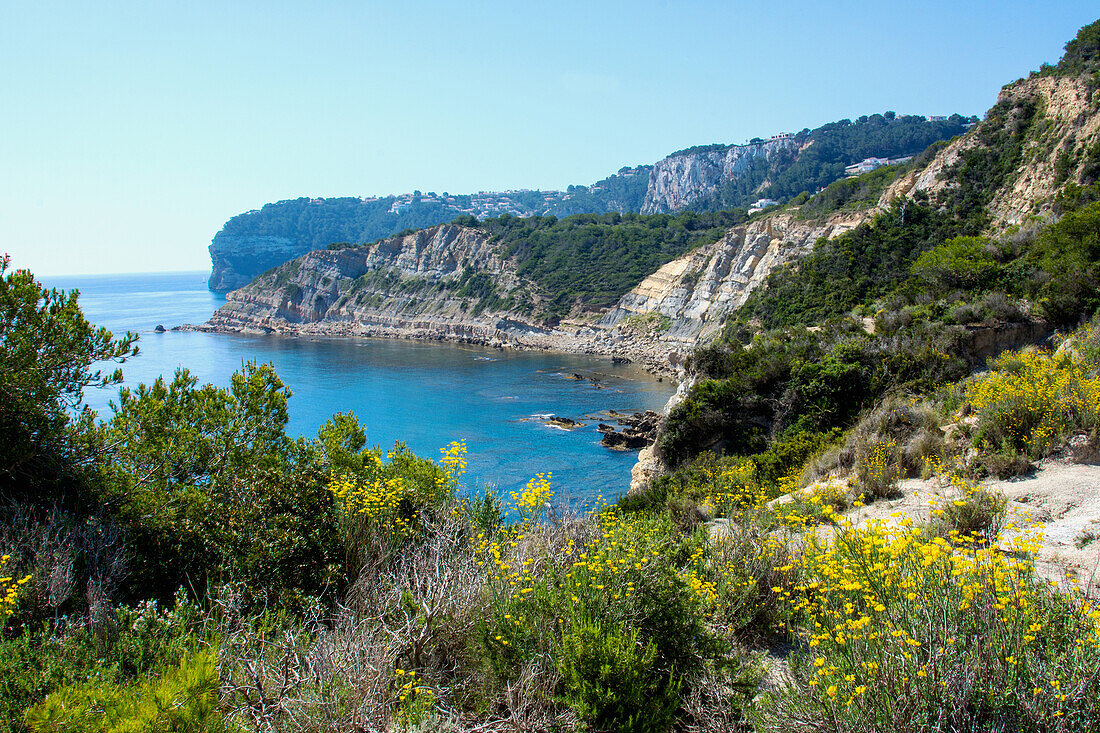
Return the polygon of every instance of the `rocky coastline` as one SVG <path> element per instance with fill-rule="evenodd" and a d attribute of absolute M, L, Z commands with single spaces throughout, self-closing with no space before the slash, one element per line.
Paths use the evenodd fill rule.
<path fill-rule="evenodd" d="M 338 338 L 374 338 L 457 343 L 506 350 L 529 351 L 547 351 L 609 357 L 616 363 L 635 363 L 662 381 L 667 379 L 677 384 L 683 375 L 684 353 L 690 349 L 690 345 L 670 343 L 654 337 L 587 327 L 556 329 L 517 329 L 515 322 L 502 328 L 468 323 L 441 323 L 424 320 L 410 322 L 390 321 L 366 322 L 328 321 L 308 323 L 294 323 L 280 319 L 269 320 L 256 324 L 230 324 L 213 319 L 207 323 L 177 326 L 171 330 L 217 333 L 266 334 L 299 337 Z"/>

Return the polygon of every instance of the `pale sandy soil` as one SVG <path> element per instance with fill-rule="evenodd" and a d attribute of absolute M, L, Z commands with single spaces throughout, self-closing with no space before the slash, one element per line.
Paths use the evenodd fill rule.
<path fill-rule="evenodd" d="M 1009 500 L 1001 547 L 1010 552 L 1012 541 L 1023 534 L 1041 541 L 1041 549 L 1036 559 L 1036 569 L 1042 576 L 1060 583 L 1077 583 L 1081 589 L 1094 594 L 1100 593 L 1100 465 L 1073 464 L 1060 459 L 1046 459 L 1031 474 L 1009 480 L 988 480 L 982 484 L 988 489 L 1002 493 Z M 864 507 L 850 509 L 843 515 L 857 527 L 865 526 L 872 521 L 880 521 L 889 526 L 897 526 L 908 517 L 917 525 L 929 522 L 933 510 L 961 497 L 958 490 L 937 480 L 910 479 L 900 482 L 897 498 L 876 501 Z M 823 526 L 816 529 L 820 539 L 827 539 L 837 530 L 833 527 Z"/>

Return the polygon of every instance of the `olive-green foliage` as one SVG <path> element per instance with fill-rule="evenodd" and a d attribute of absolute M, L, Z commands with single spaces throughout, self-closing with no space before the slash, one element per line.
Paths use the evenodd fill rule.
<path fill-rule="evenodd" d="M 667 515 L 654 513 L 628 518 L 609 508 L 604 514 L 591 518 L 604 536 L 585 547 L 585 556 L 558 567 L 551 567 L 525 582 L 533 590 L 516 595 L 516 588 L 505 584 L 499 592 L 491 592 L 491 616 L 479 624 L 477 652 L 498 680 L 513 680 L 524 666 L 538 659 L 556 658 L 561 635 L 576 621 L 598 620 L 605 630 L 619 629 L 636 634 L 640 644 L 654 650 L 649 666 L 661 680 L 692 676 L 706 661 L 721 658 L 723 645 L 704 624 L 704 601 L 685 581 L 679 570 L 707 544 L 704 533 L 683 533 Z"/>
<path fill-rule="evenodd" d="M 249 603 L 275 601 L 292 604 L 319 592 L 331 577 L 338 550 L 334 507 L 327 491 L 322 456 L 316 444 L 292 440 L 285 434 L 288 392 L 270 366 L 250 363 L 232 377 L 230 387 L 198 386 L 196 377 L 181 369 L 170 383 L 160 378 L 152 385 L 122 390 L 115 415 L 101 428 L 102 440 L 112 448 L 100 470 L 105 490 L 130 529 L 138 556 L 130 579 L 145 592 L 170 593 L 182 583 L 198 589 L 209 583 L 240 583 Z"/>
<path fill-rule="evenodd" d="M 28 710 L 25 721 L 32 731 L 66 733 L 154 733 L 162 731 L 174 731 L 180 733 L 218 733 L 235 729 L 227 723 L 218 709 L 218 677 L 215 656 L 211 651 L 197 651 L 183 657 L 177 666 L 166 671 L 163 675 L 129 684 L 95 681 L 73 684 L 53 691 L 44 702 Z"/>
<path fill-rule="evenodd" d="M 656 733 L 670 729 L 679 703 L 679 685 L 669 676 L 656 669 L 657 649 L 654 641 L 641 641 L 637 630 L 618 625 L 609 626 L 596 621 L 578 619 L 563 633 L 557 663 L 564 685 L 563 701 L 575 710 L 581 719 L 598 731 Z"/>
<path fill-rule="evenodd" d="M 658 444 L 665 458 L 674 466 L 707 447 L 745 455 L 764 451 L 772 434 L 788 426 L 788 417 L 793 416 L 802 425 L 818 422 L 813 427 L 831 427 L 837 410 L 845 414 L 860 409 L 866 377 L 860 364 L 852 361 L 828 358 L 819 339 L 812 333 L 800 330 L 758 337 L 750 348 L 714 346 L 700 351 L 695 358 L 695 369 L 710 377 L 696 385 L 685 399 L 672 410 Z M 791 412 L 796 403 L 806 408 L 800 413 Z"/>
<path fill-rule="evenodd" d="M 24 713 L 27 708 L 44 700 L 50 691 L 92 680 L 109 687 L 127 684 L 131 680 L 160 673 L 183 658 L 202 641 L 203 610 L 179 593 L 174 602 L 163 607 L 150 600 L 121 608 L 103 618 L 89 619 L 87 623 L 77 620 L 26 625 L 20 631 L 0 640 L 0 732 L 21 731 Z"/>
<path fill-rule="evenodd" d="M 801 328 L 765 332 L 756 336 L 749 347 L 719 343 L 695 352 L 692 368 L 705 377 L 671 412 L 657 445 L 673 467 L 707 449 L 743 456 L 764 453 L 775 439 L 785 440 L 802 432 L 813 434 L 849 426 L 863 409 L 892 389 L 903 387 L 919 391 L 962 377 L 969 369 L 965 330 L 940 323 L 910 322 L 901 327 L 884 323 L 871 335 L 851 322 L 839 321 L 813 332 Z"/>
<path fill-rule="evenodd" d="M 976 234 L 986 225 L 988 217 L 984 207 L 1009 178 L 1017 173 L 1023 157 L 1025 146 L 1037 124 L 1043 120 L 1039 101 L 1030 97 L 1009 96 L 994 105 L 973 132 L 977 143 L 960 150 L 957 161 L 942 172 L 942 176 L 954 184 L 943 189 L 934 203 L 947 210 L 955 217 L 957 230 L 952 234 Z"/>
<path fill-rule="evenodd" d="M 1035 298 L 1039 301 L 1048 319 L 1058 324 L 1072 324 L 1090 316 L 1100 307 L 1100 202 L 1094 202 L 1067 214 L 1059 221 L 1043 230 L 1022 259 L 1030 268 L 1026 278 L 1013 284 L 1017 290 Z"/>
<path fill-rule="evenodd" d="M 481 224 L 515 261 L 520 275 L 534 280 L 551 298 L 548 308 L 551 315 L 563 315 L 577 305 L 593 309 L 611 306 L 625 293 L 662 265 L 696 246 L 715 241 L 730 227 L 744 220 L 743 212 L 723 212 L 697 214 L 689 212 L 675 216 L 662 214 L 646 216 L 631 214 L 578 215 L 559 220 L 554 217 L 521 218 L 508 216 L 487 220 Z"/>
<path fill-rule="evenodd" d="M 958 289 L 975 290 L 987 285 L 998 273 L 998 265 L 988 247 L 988 240 L 978 237 L 955 237 L 921 254 L 912 265 L 912 274 L 924 287 L 925 292 L 940 294 Z"/>
<path fill-rule="evenodd" d="M 1074 39 L 1066 43 L 1064 55 L 1056 65 L 1043 64 L 1039 71 L 1032 72 L 1032 76 L 1053 76 L 1091 74 L 1100 70 L 1100 21 L 1096 21 L 1081 28 Z"/>
<path fill-rule="evenodd" d="M 819 241 L 810 254 L 769 274 L 765 287 L 754 291 L 742 309 L 744 317 L 756 317 L 768 328 L 800 324 L 809 325 L 846 313 L 853 308 L 890 292 L 907 278 L 912 264 L 920 254 L 959 231 L 951 217 L 926 206 L 909 203 L 878 215 L 874 220 L 834 239 Z"/>
<path fill-rule="evenodd" d="M 93 366 L 96 362 L 113 361 L 120 363 L 137 353 L 135 333 L 116 340 L 106 329 L 96 328 L 85 319 L 77 303 L 78 292 L 46 289 L 26 270 L 8 272 L 8 256 L 0 257 L 0 495 L 10 501 L 34 503 L 45 508 L 57 501 L 73 502 L 82 491 L 84 480 L 79 474 L 85 457 L 70 435 L 89 423 L 92 415 L 83 413 L 74 421 L 72 415 L 81 408 L 83 388 L 115 384 L 121 380 L 121 371 L 104 373 Z"/>
<path fill-rule="evenodd" d="M 805 219 L 826 216 L 838 211 L 860 210 L 877 204 L 882 193 L 906 168 L 894 165 L 882 167 L 859 176 L 837 180 L 812 197 L 805 193 L 805 201 L 792 200 L 791 203 L 800 205 L 799 217 Z"/>

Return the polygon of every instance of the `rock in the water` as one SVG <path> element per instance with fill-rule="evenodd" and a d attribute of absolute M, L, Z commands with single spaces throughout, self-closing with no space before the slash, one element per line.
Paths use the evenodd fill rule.
<path fill-rule="evenodd" d="M 553 416 L 545 420 L 546 425 L 562 429 L 571 430 L 583 426 L 583 424 L 569 418 Z"/>
<path fill-rule="evenodd" d="M 610 448 L 620 450 L 640 450 L 653 443 L 656 439 L 660 418 L 658 414 L 652 411 L 647 411 L 629 416 L 620 417 L 617 421 L 623 428 L 622 432 L 616 432 L 611 426 L 600 424 L 597 428 L 604 434 L 600 444 Z M 609 414 L 620 415 L 612 410 Z"/>
<path fill-rule="evenodd" d="M 617 450 L 640 450 L 649 444 L 649 440 L 644 436 L 634 434 L 626 432 L 621 433 L 612 431 L 604 433 L 601 444 L 606 447 Z"/>
<path fill-rule="evenodd" d="M 163 325 L 159 324 L 153 329 L 157 333 L 165 333 L 166 331 L 165 327 Z"/>

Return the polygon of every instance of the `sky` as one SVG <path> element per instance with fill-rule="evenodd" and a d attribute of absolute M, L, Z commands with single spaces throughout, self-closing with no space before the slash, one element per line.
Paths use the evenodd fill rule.
<path fill-rule="evenodd" d="M 552 2 L 250 2 L 244 1 L 68 2 L 0 0 L 0 252 L 10 253 L 13 266 L 45 275 L 209 269 L 207 246 L 226 219 L 269 202 L 303 196 L 383 195 L 417 190 L 458 193 L 523 188 L 557 189 L 597 181 L 625 165 L 652 163 L 676 149 L 714 142 L 730 143 L 889 110 L 902 114 L 985 114 L 1002 86 L 1057 58 L 1078 29 L 1100 17 L 1096 1 L 766 2 L 559 0 Z"/>

